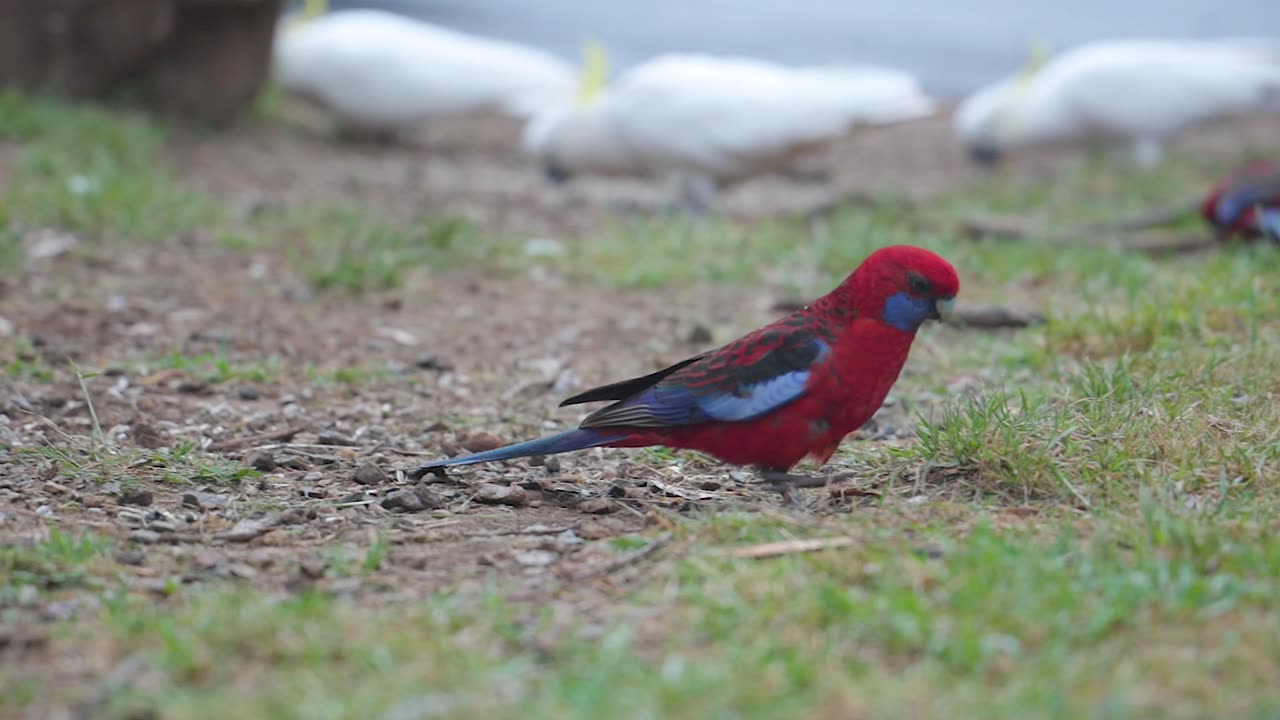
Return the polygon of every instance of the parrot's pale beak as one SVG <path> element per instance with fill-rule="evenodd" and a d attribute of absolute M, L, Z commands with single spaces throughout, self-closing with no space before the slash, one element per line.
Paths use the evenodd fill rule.
<path fill-rule="evenodd" d="M 569 181 L 572 177 L 572 172 L 565 167 L 557 163 L 548 161 L 544 166 L 544 174 L 546 178 L 555 184 L 560 185 Z"/>
<path fill-rule="evenodd" d="M 986 169 L 991 169 L 997 166 L 1001 160 L 1002 154 L 999 148 L 995 145 L 979 143 L 974 145 L 969 148 L 969 156 L 972 162 Z"/>
<path fill-rule="evenodd" d="M 955 304 L 955 297 L 948 297 L 936 300 L 934 304 L 934 318 L 944 322 L 949 321 L 954 314 Z"/>

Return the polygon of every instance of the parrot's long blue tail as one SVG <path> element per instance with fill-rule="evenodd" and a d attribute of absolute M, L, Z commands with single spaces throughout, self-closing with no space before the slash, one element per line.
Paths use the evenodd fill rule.
<path fill-rule="evenodd" d="M 625 434 L 608 434 L 593 430 L 574 429 L 551 436 L 514 444 L 486 451 L 425 464 L 411 474 L 418 477 L 439 468 L 562 453 L 600 446 L 625 438 Z"/>

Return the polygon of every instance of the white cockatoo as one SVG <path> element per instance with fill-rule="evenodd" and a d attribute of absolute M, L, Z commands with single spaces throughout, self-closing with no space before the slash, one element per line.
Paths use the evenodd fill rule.
<path fill-rule="evenodd" d="M 796 155 L 847 134 L 855 126 L 886 124 L 928 116 L 935 107 L 910 74 L 890 69 L 853 66 L 790 68 L 754 59 L 681 54 L 660 55 L 622 74 L 615 84 L 607 87 L 607 60 L 598 44 L 588 44 L 583 85 L 576 104 L 545 108 L 527 123 L 523 137 L 524 151 L 542 162 L 549 178 L 561 182 L 575 173 L 669 177 L 679 181 L 683 201 L 704 210 L 720 185 L 784 168 Z"/>
<path fill-rule="evenodd" d="M 1221 115 L 1269 106 L 1280 107 L 1280 42 L 1272 46 L 1259 41 L 1131 39 L 1088 43 L 1047 60 L 1042 50 L 1025 70 L 971 94 L 957 109 L 953 127 L 976 161 L 990 165 L 1005 151 L 1044 143 L 1095 139 L 1131 141 L 1136 163 L 1149 167 L 1160 162 L 1164 142 L 1186 127 Z"/>
<path fill-rule="evenodd" d="M 473 36 L 392 13 L 365 8 L 324 13 L 324 0 L 308 0 L 300 17 L 286 17 L 277 31 L 273 52 L 274 71 L 283 89 L 313 98 L 334 113 L 345 127 L 362 131 L 383 132 L 410 128 L 431 118 L 477 110 L 498 110 L 524 119 L 547 104 L 559 106 L 574 96 L 578 74 L 572 65 L 548 53 L 504 41 Z"/>

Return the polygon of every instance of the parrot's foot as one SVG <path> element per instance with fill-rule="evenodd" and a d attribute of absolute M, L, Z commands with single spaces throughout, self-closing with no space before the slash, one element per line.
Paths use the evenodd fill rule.
<path fill-rule="evenodd" d="M 447 479 L 448 475 L 444 466 L 436 465 L 424 464 L 409 472 L 405 475 L 412 480 L 418 480 L 430 473 L 440 479 Z"/>
<path fill-rule="evenodd" d="M 762 480 L 770 485 L 772 489 L 780 493 L 786 502 L 794 502 L 791 491 L 795 489 L 823 487 L 855 477 L 856 473 L 848 472 L 814 475 L 794 474 L 782 471 L 763 469 L 760 473 Z"/>
<path fill-rule="evenodd" d="M 698 174 L 689 174 L 681 173 L 671 177 L 671 182 L 674 188 L 674 203 L 672 210 L 678 214 L 688 214 L 698 217 L 707 217 L 715 207 L 718 194 L 717 182 L 712 178 Z"/>

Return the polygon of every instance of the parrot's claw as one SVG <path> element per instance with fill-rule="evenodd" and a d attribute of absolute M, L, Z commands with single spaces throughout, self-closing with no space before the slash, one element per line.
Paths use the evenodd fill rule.
<path fill-rule="evenodd" d="M 794 502 L 791 492 L 796 489 L 825 487 L 855 477 L 856 473 L 850 472 L 834 473 L 822 475 L 815 475 L 793 474 L 782 471 L 763 469 L 760 473 L 762 480 L 774 490 L 780 493 L 786 502 Z"/>
<path fill-rule="evenodd" d="M 407 473 L 406 476 L 412 480 L 418 480 L 428 474 L 431 474 L 440 479 L 447 479 L 448 475 L 444 466 L 426 464 L 422 465 Z"/>

